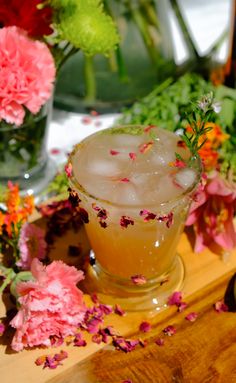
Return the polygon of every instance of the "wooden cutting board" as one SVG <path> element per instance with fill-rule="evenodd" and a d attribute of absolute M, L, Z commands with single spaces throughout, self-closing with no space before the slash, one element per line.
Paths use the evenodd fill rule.
<path fill-rule="evenodd" d="M 212 307 L 213 303 L 222 298 L 228 281 L 236 270 L 236 250 L 223 259 L 218 255 L 207 250 L 200 254 L 194 254 L 187 236 L 184 233 L 178 247 L 186 268 L 186 278 L 183 290 L 184 300 L 189 303 L 188 309 L 181 314 L 176 312 L 176 308 L 171 307 L 159 313 L 129 313 L 123 317 L 113 314 L 108 317 L 108 324 L 113 326 L 122 335 L 130 337 L 142 337 L 148 340 L 148 345 L 144 348 L 140 347 L 128 354 L 115 350 L 112 345 L 94 344 L 87 335 L 87 346 L 82 348 L 70 346 L 64 346 L 57 349 L 43 349 L 25 350 L 19 353 L 13 352 L 10 348 L 10 334 L 6 337 L 0 338 L 0 374 L 2 383 L 22 382 L 33 383 L 50 382 L 65 383 L 121 383 L 126 379 L 132 379 L 132 383 L 173 382 L 187 382 L 191 383 L 208 382 L 236 382 L 236 314 L 230 313 L 216 313 Z M 68 256 L 68 245 L 76 245 L 88 246 L 82 229 L 79 233 L 69 232 L 65 236 L 58 238 L 50 255 L 52 259 L 61 259 L 72 264 L 77 264 L 78 260 Z M 57 352 L 61 349 L 67 350 L 69 357 L 55 370 L 49 370 L 35 365 L 34 361 L 39 356 Z M 161 347 L 155 344 L 155 340 L 160 334 L 163 328 L 170 324 L 176 324 L 177 332 L 173 337 L 165 337 L 165 345 Z M 144 320 L 148 320 L 152 325 L 152 331 L 144 336 L 139 334 L 139 325 Z M 183 319 L 191 310 L 199 313 L 197 320 L 193 324 Z M 1 301 L 0 308 L 0 315 L 4 316 L 5 306 Z M 87 295 L 85 300 L 89 302 Z"/>

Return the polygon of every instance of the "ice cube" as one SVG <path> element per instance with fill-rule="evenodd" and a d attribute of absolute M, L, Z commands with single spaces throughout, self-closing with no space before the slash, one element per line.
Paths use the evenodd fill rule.
<path fill-rule="evenodd" d="M 132 151 L 136 151 L 139 146 L 143 141 L 143 137 L 140 135 L 134 135 L 123 134 L 119 135 L 113 137 L 116 139 L 112 142 L 118 147 L 129 148 L 134 150 Z"/>
<path fill-rule="evenodd" d="M 179 171 L 175 176 L 175 179 L 178 185 L 180 185 L 182 188 L 187 189 L 191 187 L 196 181 L 196 177 L 197 178 L 195 170 L 189 168 L 185 168 L 180 170 Z"/>
<path fill-rule="evenodd" d="M 119 175 L 121 171 L 117 161 L 105 159 L 97 159 L 97 161 L 90 161 L 90 162 L 87 166 L 87 171 L 92 174 L 101 176 L 106 177 L 115 177 Z"/>
<path fill-rule="evenodd" d="M 153 165 L 158 166 L 165 166 L 175 161 L 175 153 L 173 149 L 173 151 L 161 150 L 160 149 L 155 152 L 152 157 L 152 161 Z"/>
<path fill-rule="evenodd" d="M 118 203 L 122 205 L 137 205 L 141 203 L 141 202 L 135 189 L 135 187 L 132 182 L 120 182 L 118 181 L 113 193 L 112 194 L 110 198 L 114 203 Z"/>

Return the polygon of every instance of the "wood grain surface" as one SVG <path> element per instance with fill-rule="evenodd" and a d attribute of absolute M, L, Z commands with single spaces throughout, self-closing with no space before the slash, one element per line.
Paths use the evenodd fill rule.
<path fill-rule="evenodd" d="M 149 334 L 142 338 L 148 340 L 145 348 L 140 347 L 127 354 L 115 350 L 110 346 L 108 346 L 54 379 L 49 380 L 50 383 L 120 383 L 129 379 L 134 383 L 168 383 L 172 382 L 199 383 L 236 383 L 236 313 L 217 313 L 213 307 L 213 303 L 222 298 L 230 275 L 227 275 L 191 297 L 190 304 L 186 311 L 177 314 L 172 309 L 159 315 Z M 163 336 L 162 331 L 167 324 L 175 325 L 177 332 L 173 337 Z M 186 314 L 193 310 L 199 314 L 196 322 L 190 322 L 185 319 Z M 165 342 L 163 346 L 158 346 L 154 341 L 161 336 Z M 139 338 L 140 333 L 129 334 Z"/>
<path fill-rule="evenodd" d="M 158 313 L 128 313 L 124 318 L 114 314 L 107 316 L 107 324 L 112 325 L 122 336 L 147 339 L 148 343 L 145 348 L 138 346 L 136 350 L 126 354 L 116 350 L 112 345 L 96 344 L 92 342 L 90 335 L 86 336 L 87 346 L 78 348 L 71 346 L 59 347 L 68 351 L 69 357 L 55 370 L 44 369 L 33 364 L 37 357 L 45 354 L 52 354 L 59 351 L 58 349 L 36 349 L 15 353 L 10 348 L 12 333 L 0 339 L 0 383 L 7 383 L 43 383 L 47 382 L 54 383 L 120 383 L 131 378 L 132 383 L 173 382 L 202 383 L 200 382 L 236 383 L 236 313 L 216 313 L 213 308 L 213 303 L 222 298 L 229 279 L 236 270 L 236 249 L 230 255 L 223 258 L 208 250 L 200 254 L 194 254 L 188 237 L 185 233 L 180 240 L 179 250 L 185 265 L 186 273 L 185 284 L 183 289 L 184 299 L 189 305 L 185 312 L 177 314 L 175 306 Z M 89 249 L 83 229 L 78 233 L 69 232 L 64 236 L 57 239 L 50 255 L 51 259 L 61 259 L 70 264 L 79 264 L 79 259 L 68 256 L 68 245 L 82 246 L 85 252 Z M 162 334 L 162 330 L 169 324 L 176 325 L 177 333 L 171 337 L 165 336 L 165 345 L 161 347 L 155 344 L 155 340 Z M 148 320 L 152 325 L 152 331 L 146 334 L 140 334 L 139 325 L 144 320 Z M 193 324 L 185 319 L 185 315 L 192 311 L 196 311 L 200 315 Z M 0 305 L 0 316 L 4 316 L 6 309 L 5 298 Z M 89 297 L 85 295 L 85 300 L 89 303 Z M 34 222 L 42 226 L 41 221 Z"/>

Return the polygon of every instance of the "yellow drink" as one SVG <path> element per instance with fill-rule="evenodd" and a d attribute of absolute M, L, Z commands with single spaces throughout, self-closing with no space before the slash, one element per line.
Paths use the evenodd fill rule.
<path fill-rule="evenodd" d="M 170 290 L 178 286 L 174 286 L 178 272 L 182 283 L 183 275 L 182 261 L 176 260 L 176 249 L 185 221 L 191 200 L 191 196 L 200 178 L 200 167 L 198 159 L 192 157 L 179 137 L 173 133 L 154 127 L 128 126 L 108 129 L 95 134 L 87 138 L 76 146 L 70 158 L 73 171 L 71 182 L 73 189 L 77 191 L 81 201 L 79 206 L 87 211 L 89 220 L 85 226 L 88 237 L 95 256 L 95 265 L 93 269 L 96 274 L 97 282 L 96 286 L 108 294 L 116 295 L 124 298 L 133 297 L 137 304 L 137 298 L 140 294 L 142 303 L 146 292 L 159 286 L 163 290 Z M 142 284 L 134 283 L 136 276 L 141 276 Z M 143 304 L 138 308 L 148 308 L 150 304 Z M 173 274 L 172 281 L 167 289 L 168 284 L 167 280 L 171 280 L 171 274 Z M 167 287 L 161 287 L 165 281 Z"/>

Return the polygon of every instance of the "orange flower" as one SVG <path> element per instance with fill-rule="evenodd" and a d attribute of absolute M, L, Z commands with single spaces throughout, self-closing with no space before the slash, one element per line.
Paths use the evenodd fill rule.
<path fill-rule="evenodd" d="M 7 211 L 0 214 L 0 235 L 2 231 L 2 227 L 4 224 L 8 235 L 12 237 L 12 229 L 16 234 L 19 229 L 19 224 L 22 224 L 27 221 L 28 217 L 32 214 L 34 207 L 34 200 L 33 196 L 26 196 L 21 198 L 20 196 L 19 189 L 18 185 L 11 183 L 13 182 L 8 182 L 8 190 L 6 199 L 6 203 Z"/>
<path fill-rule="evenodd" d="M 6 202 L 8 213 L 11 213 L 16 211 L 20 203 L 20 199 L 19 188 L 17 184 L 13 184 L 13 183 L 9 181 L 8 184 L 8 190 Z"/>
<path fill-rule="evenodd" d="M 207 139 L 206 143 L 203 145 L 208 146 L 209 146 L 215 149 L 219 148 L 222 144 L 223 142 L 229 138 L 229 135 L 223 132 L 220 126 L 214 123 L 207 122 L 205 126 L 206 128 L 210 127 L 212 128 L 207 134 L 203 136 L 202 140 Z"/>
<path fill-rule="evenodd" d="M 205 124 L 205 128 L 210 128 L 212 129 L 205 134 L 201 136 L 199 141 L 200 145 L 205 139 L 206 141 L 202 147 L 199 151 L 199 154 L 203 161 L 206 172 L 216 168 L 217 168 L 219 156 L 218 151 L 217 151 L 224 141 L 228 139 L 229 136 L 225 133 L 222 130 L 220 126 L 212 122 L 209 122 Z M 191 126 L 187 126 L 187 131 L 191 133 L 193 131 L 192 130 Z"/>
<path fill-rule="evenodd" d="M 218 165 L 218 160 L 219 156 L 218 152 L 214 150 L 209 147 L 204 147 L 204 146 L 199 150 L 199 154 L 203 162 L 203 163 L 205 170 L 205 171 L 209 171 L 213 169 L 217 169 Z"/>

